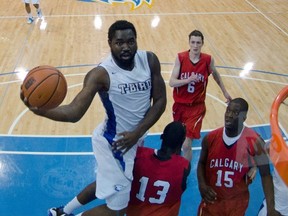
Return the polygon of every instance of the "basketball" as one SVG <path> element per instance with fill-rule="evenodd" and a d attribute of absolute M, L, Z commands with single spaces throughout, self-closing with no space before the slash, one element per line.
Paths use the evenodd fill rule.
<path fill-rule="evenodd" d="M 60 105 L 63 101 L 66 95 L 67 91 L 67 84 L 66 80 L 64 76 L 57 68 L 50 66 L 46 65 L 42 65 L 34 68 L 29 71 L 24 80 L 21 88 L 23 95 L 27 100 L 28 105 L 31 107 L 37 107 L 38 109 L 45 110 L 54 108 Z"/>

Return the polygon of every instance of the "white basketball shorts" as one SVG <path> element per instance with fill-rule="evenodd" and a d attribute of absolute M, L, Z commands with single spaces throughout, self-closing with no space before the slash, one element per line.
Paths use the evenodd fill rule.
<path fill-rule="evenodd" d="M 124 160 L 120 161 L 114 157 L 111 148 L 111 146 L 103 135 L 102 136 L 103 131 L 101 125 L 95 129 L 93 133 L 92 140 L 93 149 L 96 160 L 96 197 L 100 199 L 105 199 L 108 207 L 113 210 L 120 210 L 128 206 L 130 192 L 131 188 L 131 183 L 133 179 L 133 172 L 134 161 L 136 154 L 137 147 L 140 145 L 143 145 L 143 140 L 139 140 L 137 144 L 132 147 L 128 152 L 123 155 L 123 159 Z M 125 168 L 123 171 L 123 163 Z"/>

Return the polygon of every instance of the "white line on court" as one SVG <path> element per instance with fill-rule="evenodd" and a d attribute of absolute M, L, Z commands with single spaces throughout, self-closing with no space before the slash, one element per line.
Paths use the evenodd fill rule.
<path fill-rule="evenodd" d="M 0 155 L 36 155 L 57 156 L 87 156 L 94 155 L 93 152 L 43 152 L 25 151 L 0 151 Z M 192 150 L 197 150 L 197 151 L 201 150 L 201 147 L 192 147 Z"/>
<path fill-rule="evenodd" d="M 280 27 L 271 19 L 267 16 L 254 5 L 248 0 L 244 0 L 251 6 L 264 17 L 273 25 L 279 30 L 287 36 L 288 36 L 288 33 L 285 31 Z"/>

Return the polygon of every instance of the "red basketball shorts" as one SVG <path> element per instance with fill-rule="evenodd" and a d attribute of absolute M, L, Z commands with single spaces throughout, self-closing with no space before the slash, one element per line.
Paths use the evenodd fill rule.
<path fill-rule="evenodd" d="M 174 103 L 172 108 L 174 121 L 179 121 L 185 124 L 186 126 L 186 137 L 188 137 L 192 139 L 199 139 L 200 137 L 200 133 L 202 125 L 202 122 L 206 112 L 206 108 L 204 103 L 193 105 L 188 104 Z"/>

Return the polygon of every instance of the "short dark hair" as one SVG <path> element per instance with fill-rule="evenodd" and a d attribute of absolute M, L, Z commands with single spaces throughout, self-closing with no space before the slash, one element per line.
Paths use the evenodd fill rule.
<path fill-rule="evenodd" d="M 242 98 L 234 98 L 236 99 L 232 99 L 230 102 L 230 103 L 234 102 L 232 103 L 236 103 L 240 105 L 241 109 L 240 111 L 248 112 L 249 106 L 246 100 Z"/>
<path fill-rule="evenodd" d="M 186 137 L 186 129 L 185 125 L 180 122 L 176 121 L 169 123 L 165 128 L 162 135 L 161 134 L 162 144 L 161 148 L 164 146 L 170 148 L 174 150 L 178 148 L 181 148 L 184 141 Z"/>
<path fill-rule="evenodd" d="M 135 28 L 133 24 L 125 20 L 119 20 L 115 22 L 110 26 L 108 33 L 108 40 L 111 41 L 115 35 L 115 32 L 118 30 L 123 30 L 130 29 L 134 32 L 135 36 L 136 39 L 137 37 L 137 33 Z"/>
<path fill-rule="evenodd" d="M 203 44 L 204 42 L 204 35 L 202 34 L 203 33 L 198 30 L 193 30 L 189 35 L 189 40 L 190 40 L 192 36 L 201 37 L 202 41 Z"/>

